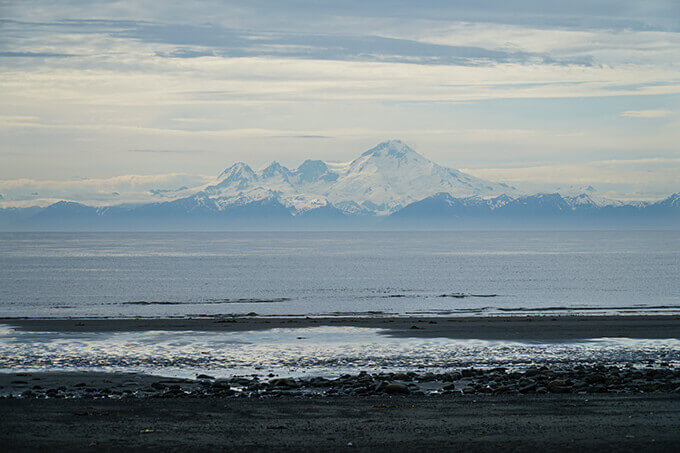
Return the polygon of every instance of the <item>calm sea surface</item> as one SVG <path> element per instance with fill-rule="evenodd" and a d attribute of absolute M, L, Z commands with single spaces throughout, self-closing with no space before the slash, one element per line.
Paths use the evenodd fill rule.
<path fill-rule="evenodd" d="M 254 312 L 263 315 L 369 315 L 373 314 L 470 315 L 565 312 L 600 313 L 680 312 L 680 232 L 419 232 L 263 233 L 0 233 L 0 316 L 57 317 L 86 316 L 176 316 L 244 314 Z"/>

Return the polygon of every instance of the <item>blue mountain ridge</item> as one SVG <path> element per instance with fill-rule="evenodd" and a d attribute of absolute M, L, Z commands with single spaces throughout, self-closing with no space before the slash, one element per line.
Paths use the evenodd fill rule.
<path fill-rule="evenodd" d="M 158 230 L 209 230 L 254 228 L 259 229 L 332 229 L 336 228 L 441 229 L 481 228 L 486 229 L 529 228 L 645 228 L 676 229 L 680 226 L 680 194 L 676 193 L 655 203 L 602 206 L 586 203 L 574 206 L 558 193 L 529 195 L 513 198 L 502 195 L 486 199 L 478 197 L 456 198 L 447 193 L 439 193 L 410 204 L 388 216 L 350 214 L 330 204 L 299 213 L 281 203 L 275 196 L 243 204 L 220 207 L 215 200 L 201 194 L 177 200 L 133 206 L 94 207 L 74 202 L 62 201 L 43 208 L 0 208 L 0 229 L 5 231 L 40 230 Z"/>

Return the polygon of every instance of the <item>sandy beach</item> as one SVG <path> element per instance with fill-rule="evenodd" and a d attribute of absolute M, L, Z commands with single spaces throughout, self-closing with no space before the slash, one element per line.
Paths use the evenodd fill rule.
<path fill-rule="evenodd" d="M 178 318 L 162 319 L 148 318 L 126 319 L 96 319 L 76 318 L 42 319 L 0 318 L 0 323 L 19 329 L 31 331 L 72 332 L 104 332 L 167 331 L 223 331 L 227 332 L 254 331 L 278 328 L 300 328 L 326 326 L 360 327 L 384 329 L 383 334 L 396 337 L 504 340 L 563 341 L 599 337 L 644 338 L 654 339 L 669 338 L 680 338 L 680 316 L 674 315 L 585 316 L 569 315 L 563 316 L 452 317 L 271 317 L 249 316 L 209 318 Z"/>
<path fill-rule="evenodd" d="M 491 451 L 546 451 L 675 451 L 680 440 L 680 395 L 550 395 L 528 396 L 473 396 L 467 397 L 387 396 L 328 398 L 307 398 L 285 397 L 262 399 L 187 398 L 183 399 L 152 398 L 142 399 L 0 400 L 0 443 L 4 451 L 77 450 L 113 450 L 182 451 L 189 450 L 270 451 L 318 451 L 358 449 L 364 451 L 422 451 L 428 449 Z"/>
<path fill-rule="evenodd" d="M 105 449 L 110 450 L 135 449 L 181 451 L 189 448 L 245 451 L 358 449 L 368 451 L 444 449 L 480 451 L 554 449 L 562 451 L 674 451 L 680 439 L 680 367 L 660 356 L 655 360 L 615 365 L 592 364 L 568 360 L 518 367 L 446 368 L 433 372 L 425 371 L 391 372 L 368 367 L 342 376 L 259 374 L 215 377 L 193 369 L 190 378 L 150 374 L 140 372 L 62 371 L 7 372 L 0 374 L 0 444 L 4 451 Z M 377 329 L 387 339 L 475 339 L 559 344 L 599 337 L 634 339 L 680 339 L 680 316 L 604 316 L 425 318 L 406 317 L 300 318 L 245 316 L 223 318 L 141 319 L 0 319 L 0 324 L 30 335 L 41 332 L 48 335 L 168 332 L 266 332 L 270 329 L 304 329 L 323 326 L 365 327 Z"/>

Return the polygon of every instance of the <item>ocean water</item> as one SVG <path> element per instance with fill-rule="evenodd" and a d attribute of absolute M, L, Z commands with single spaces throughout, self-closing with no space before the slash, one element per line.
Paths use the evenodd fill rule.
<path fill-rule="evenodd" d="M 566 342 L 538 342 L 471 340 L 459 340 L 444 338 L 396 338 L 383 335 L 382 329 L 331 326 L 231 332 L 175 331 L 112 332 L 31 332 L 0 325 L 0 372 L 73 371 L 140 372 L 167 376 L 194 377 L 199 373 L 208 373 L 217 377 L 251 374 L 264 375 L 271 373 L 290 376 L 318 375 L 332 377 L 361 370 L 389 372 L 393 371 L 444 372 L 468 367 L 489 368 L 501 366 L 515 370 L 537 365 L 555 367 L 566 364 L 637 366 L 651 362 L 664 362 L 674 367 L 680 366 L 680 339 L 597 338 Z"/>
<path fill-rule="evenodd" d="M 114 317 L 217 316 L 256 313 L 262 315 L 476 315 L 566 313 L 680 313 L 680 232 L 441 232 L 129 233 L 0 233 L 0 317 Z"/>

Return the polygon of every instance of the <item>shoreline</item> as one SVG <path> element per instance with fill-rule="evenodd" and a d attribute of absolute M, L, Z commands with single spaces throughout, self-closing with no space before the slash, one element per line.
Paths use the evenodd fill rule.
<path fill-rule="evenodd" d="M 450 395 L 468 396 L 473 395 L 607 394 L 630 395 L 649 393 L 680 394 L 680 367 L 663 362 L 656 362 L 637 367 L 633 366 L 567 363 L 547 365 L 534 364 L 517 369 L 508 369 L 504 367 L 465 367 L 439 372 L 411 371 L 394 372 L 362 371 L 330 378 L 322 376 L 304 376 L 294 377 L 272 373 L 234 375 L 224 378 L 217 378 L 207 374 L 195 373 L 193 378 L 166 376 L 133 371 L 60 371 L 0 372 L 0 399 L 71 399 L 186 398 L 226 397 L 241 398 L 264 398 L 285 396 L 306 397 L 335 397 L 389 395 L 425 395 L 435 397 Z"/>
<path fill-rule="evenodd" d="M 321 451 L 356 450 L 367 451 L 566 451 L 641 451 L 676 452 L 680 436 L 676 421 L 680 416 L 680 395 L 639 395 L 622 397 L 613 395 L 549 395 L 533 396 L 469 397 L 386 396 L 353 398 L 306 399 L 288 397 L 261 399 L 177 399 L 99 400 L 83 399 L 61 400 L 0 400 L 0 443 L 6 451 L 80 451 L 94 448 L 109 451 L 138 450 L 153 451 Z"/>
<path fill-rule="evenodd" d="M 357 448 L 369 451 L 412 451 L 427 448 L 484 451 L 532 451 L 553 449 L 559 451 L 675 451 L 680 440 L 680 389 L 670 390 L 680 379 L 680 370 L 664 368 L 638 370 L 641 389 L 619 390 L 632 371 L 624 368 L 604 367 L 583 370 L 584 382 L 592 381 L 584 391 L 573 392 L 574 383 L 554 369 L 527 370 L 519 376 L 499 370 L 461 372 L 468 384 L 436 381 L 438 386 L 451 385 L 460 389 L 427 394 L 418 389 L 433 384 L 428 375 L 391 376 L 392 381 L 385 386 L 376 375 L 362 374 L 326 381 L 275 379 L 259 381 L 253 378 L 211 379 L 176 379 L 130 373 L 18 373 L 0 376 L 0 386 L 20 380 L 41 387 L 19 397 L 0 397 L 0 443 L 6 451 L 81 450 L 88 448 L 181 451 L 186 449 L 256 451 L 315 451 Z M 502 376 L 531 382 L 525 390 L 501 388 Z M 308 387 L 346 390 L 321 393 L 304 393 Z M 497 383 L 496 391 L 481 390 L 491 382 Z M 82 396 L 68 395 L 77 389 Z M 475 388 L 471 394 L 463 389 Z"/>
<path fill-rule="evenodd" d="M 228 332 L 257 331 L 276 329 L 324 327 L 353 327 L 379 329 L 381 334 L 399 338 L 434 338 L 557 342 L 595 338 L 680 339 L 680 315 L 579 315 L 543 316 L 529 315 L 525 316 L 456 317 L 409 317 L 405 316 L 345 317 L 270 317 L 253 316 L 204 318 L 0 318 L 0 324 L 24 331 L 47 332 L 85 332 L 100 333 L 154 331 L 189 331 Z"/>

